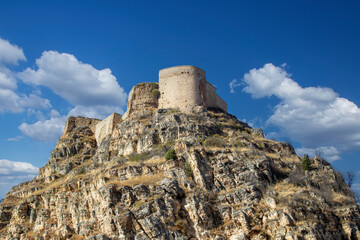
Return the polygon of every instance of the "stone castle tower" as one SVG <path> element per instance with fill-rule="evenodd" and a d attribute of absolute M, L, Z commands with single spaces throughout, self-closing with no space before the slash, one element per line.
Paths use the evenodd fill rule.
<path fill-rule="evenodd" d="M 159 75 L 159 84 L 160 98 L 158 104 L 158 108 L 175 108 L 186 113 L 190 113 L 195 106 L 216 107 L 221 109 L 226 112 L 227 110 L 227 105 L 217 94 L 214 86 L 207 82 L 204 71 L 198 67 L 186 65 L 187 66 L 178 66 L 160 70 Z"/>

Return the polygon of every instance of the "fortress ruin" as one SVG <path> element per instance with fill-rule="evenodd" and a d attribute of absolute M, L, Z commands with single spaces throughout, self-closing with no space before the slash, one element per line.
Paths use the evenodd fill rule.
<path fill-rule="evenodd" d="M 73 128 L 82 125 L 89 126 L 95 135 L 97 142 L 99 143 L 110 134 L 111 134 L 116 125 L 120 120 L 133 116 L 146 109 L 167 109 L 165 108 L 177 109 L 184 113 L 192 113 L 195 106 L 202 106 L 206 108 L 217 108 L 227 112 L 227 103 L 219 97 L 216 92 L 216 88 L 207 81 L 203 70 L 194 66 L 186 65 L 167 68 L 159 71 L 159 83 L 140 83 L 133 87 L 129 94 L 126 113 L 121 118 L 121 115 L 114 113 L 109 116 L 105 119 L 101 121 L 96 119 L 88 120 L 82 119 L 77 119 L 70 117 L 66 125 L 64 133 L 68 132 Z"/>
<path fill-rule="evenodd" d="M 181 112 L 190 113 L 195 106 L 214 107 L 219 108 L 226 112 L 227 110 L 227 104 L 216 94 L 216 88 L 207 81 L 203 70 L 197 67 L 196 66 L 185 66 L 178 66 L 160 70 L 159 75 L 159 92 L 160 90 L 159 108 L 172 108 L 179 109 Z"/>
<path fill-rule="evenodd" d="M 227 104 L 216 94 L 216 88 L 207 81 L 203 70 L 194 66 L 186 65 L 167 68 L 159 71 L 159 83 L 141 83 L 133 87 L 129 95 L 128 101 L 127 110 L 123 117 L 125 119 L 133 114 L 146 108 L 153 108 L 164 109 L 168 108 L 177 109 L 185 113 L 191 113 L 194 107 L 199 106 L 204 106 L 206 109 L 211 107 L 220 109 L 227 112 Z M 156 89 L 158 89 L 158 95 L 156 94 Z"/>

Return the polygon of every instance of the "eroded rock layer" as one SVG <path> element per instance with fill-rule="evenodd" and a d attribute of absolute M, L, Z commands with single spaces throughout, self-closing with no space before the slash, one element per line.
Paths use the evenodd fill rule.
<path fill-rule="evenodd" d="M 119 122 L 110 135 L 96 143 L 93 127 L 76 125 L 62 136 L 47 163 L 34 180 L 15 186 L 0 205 L 0 239 L 209 239 L 360 239 L 359 207 L 341 175 L 334 170 L 329 163 L 319 158 L 311 159 L 312 170 L 304 172 L 301 168 L 301 161 L 290 144 L 264 139 L 261 129 L 252 129 L 227 113 L 208 111 L 198 106 L 193 114 L 183 114 L 175 110 L 144 110 Z"/>

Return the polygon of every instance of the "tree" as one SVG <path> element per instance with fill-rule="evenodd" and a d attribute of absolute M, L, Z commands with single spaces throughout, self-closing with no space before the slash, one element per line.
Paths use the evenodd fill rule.
<path fill-rule="evenodd" d="M 305 154 L 303 159 L 302 162 L 302 167 L 304 171 L 310 171 L 311 169 L 311 162 L 309 158 L 308 154 Z"/>
<path fill-rule="evenodd" d="M 348 171 L 347 173 L 346 171 L 345 180 L 346 181 L 348 186 L 351 187 L 356 177 L 355 173 L 351 171 Z"/>
<path fill-rule="evenodd" d="M 315 157 L 319 157 L 317 158 L 322 159 L 323 151 L 321 148 L 316 148 L 314 152 Z"/>

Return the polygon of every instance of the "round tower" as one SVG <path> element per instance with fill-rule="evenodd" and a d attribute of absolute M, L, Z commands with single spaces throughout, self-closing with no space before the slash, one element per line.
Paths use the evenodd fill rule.
<path fill-rule="evenodd" d="M 195 106 L 201 105 L 205 106 L 206 100 L 206 83 L 205 72 L 201 69 L 194 66 L 186 65 L 184 66 L 179 66 L 163 69 L 159 71 L 159 92 L 160 90 L 159 108 L 173 108 L 178 109 L 183 112 L 190 113 Z"/>

